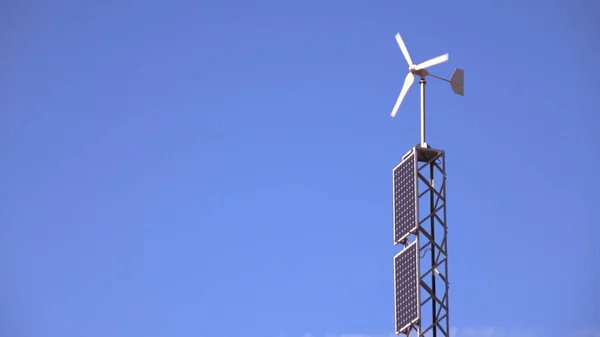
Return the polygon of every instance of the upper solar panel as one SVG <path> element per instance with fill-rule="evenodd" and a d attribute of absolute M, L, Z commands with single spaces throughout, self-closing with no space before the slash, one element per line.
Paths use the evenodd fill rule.
<path fill-rule="evenodd" d="M 405 240 L 407 236 L 417 228 L 417 172 L 414 152 L 397 166 L 393 169 L 393 197 L 394 237 L 394 245 L 398 244 Z"/>

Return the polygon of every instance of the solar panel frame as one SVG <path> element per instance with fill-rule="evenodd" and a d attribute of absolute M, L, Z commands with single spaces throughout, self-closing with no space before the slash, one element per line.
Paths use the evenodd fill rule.
<path fill-rule="evenodd" d="M 414 150 L 412 153 L 404 158 L 402 162 L 393 169 L 393 211 L 394 233 L 394 246 L 402 243 L 410 234 L 415 232 L 418 228 L 418 184 L 417 180 L 418 166 L 418 162 Z"/>
<path fill-rule="evenodd" d="M 419 244 L 417 240 L 405 248 L 394 257 L 394 284 L 395 290 L 394 294 L 395 314 L 395 322 L 396 334 L 405 333 L 411 326 L 419 321 L 420 317 L 420 278 L 419 255 Z"/>

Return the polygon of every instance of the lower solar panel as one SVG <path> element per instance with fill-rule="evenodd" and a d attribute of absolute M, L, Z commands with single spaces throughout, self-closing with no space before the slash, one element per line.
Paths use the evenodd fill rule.
<path fill-rule="evenodd" d="M 396 334 L 404 333 L 410 326 L 418 321 L 419 317 L 419 286 L 418 253 L 417 242 L 413 242 L 402 251 L 394 257 L 394 272 L 395 294 L 395 318 Z"/>

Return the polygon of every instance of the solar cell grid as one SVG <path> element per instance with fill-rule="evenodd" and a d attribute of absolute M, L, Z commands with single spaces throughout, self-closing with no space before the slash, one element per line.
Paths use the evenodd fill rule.
<path fill-rule="evenodd" d="M 396 328 L 397 333 L 402 333 L 413 323 L 418 319 L 419 311 L 418 294 L 419 290 L 418 277 L 417 259 L 418 252 L 416 242 L 407 247 L 394 258 L 395 282 L 395 306 Z"/>
<path fill-rule="evenodd" d="M 417 227 L 416 204 L 416 181 L 415 158 L 414 154 L 407 158 L 393 170 L 394 209 L 394 243 L 398 244 L 411 232 Z"/>

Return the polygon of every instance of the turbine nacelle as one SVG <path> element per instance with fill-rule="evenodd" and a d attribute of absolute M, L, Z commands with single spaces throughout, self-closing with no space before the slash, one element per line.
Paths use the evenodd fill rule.
<path fill-rule="evenodd" d="M 413 73 L 412 74 L 420 77 L 423 78 L 431 74 L 425 69 L 417 69 L 416 66 L 412 66 L 410 67 L 409 68 L 409 73 Z"/>

